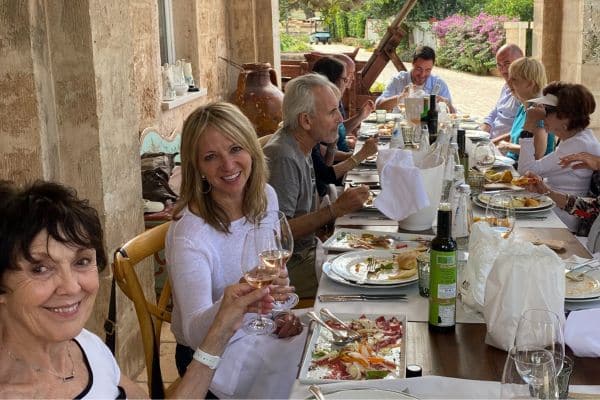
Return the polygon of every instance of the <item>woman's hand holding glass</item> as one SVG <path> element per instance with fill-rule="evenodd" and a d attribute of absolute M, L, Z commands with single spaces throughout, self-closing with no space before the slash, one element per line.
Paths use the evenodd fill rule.
<path fill-rule="evenodd" d="M 295 289 L 289 285 L 288 272 L 286 266 L 287 262 L 293 253 L 294 245 L 294 241 L 290 226 L 284 213 L 277 210 L 271 210 L 264 213 L 260 218 L 256 225 L 259 227 L 270 227 L 275 235 L 276 246 L 278 252 L 275 258 L 279 257 L 280 272 L 278 276 L 272 283 L 271 292 L 275 299 L 273 311 L 285 311 L 289 310 L 298 304 L 299 298 L 294 292 Z"/>

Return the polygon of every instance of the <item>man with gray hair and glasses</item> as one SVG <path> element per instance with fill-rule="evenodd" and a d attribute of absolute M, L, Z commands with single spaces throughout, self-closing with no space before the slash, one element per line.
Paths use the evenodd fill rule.
<path fill-rule="evenodd" d="M 484 120 L 484 122 L 481 126 L 482 130 L 489 132 L 492 139 L 511 131 L 512 125 L 520 105 L 520 101 L 514 97 L 508 85 L 508 70 L 513 61 L 524 56 L 522 51 L 516 44 L 505 44 L 499 48 L 496 54 L 496 61 L 498 69 L 505 81 L 499 97 L 495 106 Z"/>
<path fill-rule="evenodd" d="M 338 125 L 343 121 L 338 106 L 340 95 L 339 89 L 326 78 L 317 74 L 308 74 L 296 78 L 287 83 L 283 103 L 283 125 L 274 135 L 264 148 L 270 171 L 270 183 L 277 193 L 280 209 L 287 217 L 295 240 L 294 253 L 287 264 L 291 282 L 300 298 L 315 297 L 318 285 L 315 268 L 316 231 L 336 218 L 360 209 L 369 196 L 369 189 L 365 186 L 351 188 L 343 192 L 332 205 L 319 209 L 315 183 L 315 178 L 311 156 L 311 149 L 318 143 L 334 143 L 338 135 Z"/>

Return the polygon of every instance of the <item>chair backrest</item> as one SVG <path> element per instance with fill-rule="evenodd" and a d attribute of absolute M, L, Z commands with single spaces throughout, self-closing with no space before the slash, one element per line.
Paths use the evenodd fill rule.
<path fill-rule="evenodd" d="M 115 252 L 113 267 L 114 277 L 120 288 L 134 304 L 140 328 L 144 350 L 149 392 L 153 399 L 162 391 L 164 397 L 164 388 L 160 369 L 159 356 L 160 341 L 162 324 L 165 321 L 171 323 L 171 313 L 168 308 L 171 301 L 171 287 L 167 279 L 156 302 L 147 299 L 141 285 L 135 268 L 137 264 L 149 257 L 157 257 L 159 252 L 165 247 L 165 237 L 171 222 L 167 222 L 142 233 L 130 240 Z"/>

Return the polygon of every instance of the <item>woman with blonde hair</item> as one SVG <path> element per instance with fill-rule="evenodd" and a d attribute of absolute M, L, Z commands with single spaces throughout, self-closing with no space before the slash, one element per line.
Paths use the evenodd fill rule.
<path fill-rule="evenodd" d="M 538 119 L 533 117 L 527 108 L 528 100 L 540 96 L 541 92 L 547 81 L 545 69 L 542 63 L 530 57 L 522 57 L 512 62 L 509 68 L 509 74 L 508 85 L 513 94 L 521 103 L 516 115 L 510 132 L 504 135 L 498 137 L 494 140 L 499 150 L 505 152 L 508 157 L 518 160 L 520 148 L 519 141 L 520 136 L 523 131 L 531 133 L 534 138 L 535 155 L 536 159 L 540 159 L 546 154 L 550 153 L 554 148 L 554 135 L 546 132 L 544 128 L 543 119 Z"/>
<path fill-rule="evenodd" d="M 213 102 L 198 108 L 185 121 L 182 133 L 181 157 L 182 181 L 179 201 L 174 210 L 174 217 L 166 239 L 166 254 L 169 277 L 173 290 L 173 310 L 171 327 L 177 341 L 176 361 L 181 376 L 192 359 L 193 351 L 203 340 L 220 304 L 224 288 L 242 279 L 241 252 L 245 236 L 266 210 L 278 210 L 277 197 L 272 187 L 267 184 L 268 173 L 265 159 L 252 125 L 236 106 L 223 102 Z M 256 388 L 251 377 L 265 367 L 256 365 L 262 358 L 253 352 L 260 351 L 263 355 L 274 349 L 281 354 L 296 351 L 296 347 L 269 337 L 249 336 L 240 331 L 232 338 L 223 355 L 223 366 L 217 369 L 210 391 L 220 397 L 258 397 L 265 396 L 286 397 L 286 393 L 268 391 L 277 389 L 265 387 Z M 294 314 L 287 314 L 281 321 L 280 337 L 297 335 L 303 329 Z M 294 290 L 288 286 L 287 270 L 274 283 L 279 294 Z"/>

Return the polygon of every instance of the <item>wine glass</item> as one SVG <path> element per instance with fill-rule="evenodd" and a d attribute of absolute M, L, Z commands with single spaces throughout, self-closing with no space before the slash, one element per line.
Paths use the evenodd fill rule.
<path fill-rule="evenodd" d="M 487 202 L 486 211 L 486 216 L 485 220 L 492 229 L 500 233 L 503 238 L 508 238 L 513 231 L 516 220 L 516 216 L 515 209 L 513 205 L 513 199 L 511 195 L 499 193 L 491 196 Z"/>
<path fill-rule="evenodd" d="M 520 317 L 515 335 L 514 346 L 517 352 L 521 352 L 535 354 L 542 350 L 550 352 L 554 360 L 556 373 L 558 374 L 562 368 L 565 355 L 565 350 L 563 330 L 562 324 L 557 314 L 551 311 L 542 309 L 526 309 Z"/>
<path fill-rule="evenodd" d="M 522 399 L 527 398 L 554 399 L 558 399 L 558 393 L 554 360 L 552 354 L 548 351 L 542 350 L 534 354 L 530 353 L 521 352 L 512 347 L 508 352 L 507 358 L 505 363 L 501 381 L 500 394 L 500 399 Z"/>
<path fill-rule="evenodd" d="M 480 172 L 485 173 L 486 170 L 492 167 L 495 161 L 495 149 L 493 143 L 485 140 L 478 143 L 475 148 L 473 152 L 473 157 L 476 165 Z"/>
<path fill-rule="evenodd" d="M 261 288 L 270 285 L 274 279 L 278 277 L 280 272 L 282 259 L 276 231 L 271 227 L 256 227 L 249 230 L 245 237 L 242 252 L 241 266 L 244 277 L 247 283 L 256 288 Z M 259 301 L 258 306 L 258 312 L 256 318 L 244 324 L 243 329 L 246 333 L 253 334 L 269 334 L 275 330 L 275 325 L 273 321 L 267 318 L 262 317 L 261 304 Z"/>
<path fill-rule="evenodd" d="M 281 265 L 282 270 L 286 269 L 286 264 L 293 253 L 294 245 L 294 239 L 287 218 L 284 213 L 278 210 L 269 210 L 262 215 L 258 224 L 259 227 L 270 226 L 277 232 L 277 238 L 281 251 L 282 260 Z M 286 298 L 282 300 L 278 300 L 276 295 L 276 299 L 274 303 L 273 311 L 288 311 L 299 303 L 299 297 L 294 293 L 285 293 Z"/>

